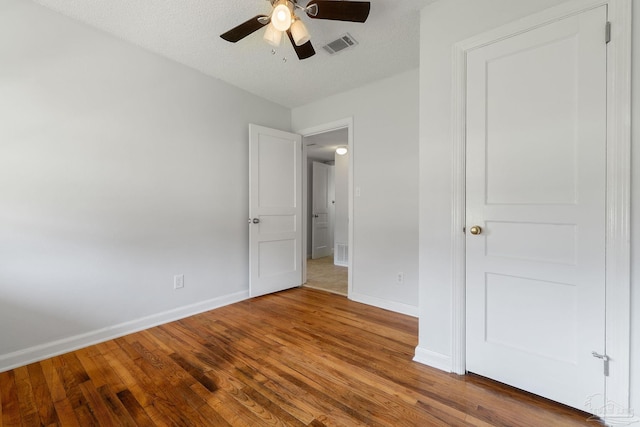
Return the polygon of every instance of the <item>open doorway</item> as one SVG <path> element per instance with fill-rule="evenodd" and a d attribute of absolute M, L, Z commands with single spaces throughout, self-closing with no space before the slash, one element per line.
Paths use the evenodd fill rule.
<path fill-rule="evenodd" d="M 306 286 L 348 296 L 349 234 L 349 155 L 349 127 L 343 127 L 303 137 L 306 154 L 307 199 L 306 256 Z"/>

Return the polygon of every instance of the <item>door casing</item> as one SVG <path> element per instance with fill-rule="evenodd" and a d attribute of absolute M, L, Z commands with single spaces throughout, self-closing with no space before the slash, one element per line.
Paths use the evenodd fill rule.
<path fill-rule="evenodd" d="M 295 131 L 296 133 L 301 134 L 303 138 L 335 130 L 348 128 L 348 140 L 347 147 L 349 151 L 348 192 L 348 217 L 349 221 L 348 226 L 348 295 L 352 294 L 353 284 L 353 267 L 352 269 L 354 243 L 353 232 L 353 196 L 354 198 L 353 183 L 354 149 L 353 132 L 353 117 L 349 117 L 339 120 Z M 307 230 L 309 217 L 308 206 L 308 196 L 307 192 L 308 184 L 307 149 L 303 143 L 302 163 L 303 201 L 302 230 Z M 304 284 L 307 280 L 307 275 L 306 262 L 303 262 L 302 270 L 303 280 Z M 303 233 L 302 249 L 306 251 L 308 238 L 307 233 Z"/>
<path fill-rule="evenodd" d="M 466 215 L 465 164 L 466 142 L 465 138 L 466 68 L 466 53 L 471 50 L 529 30 L 556 20 L 604 5 L 608 5 L 608 19 L 612 25 L 611 40 L 607 48 L 607 148 L 606 253 L 606 350 L 612 361 L 610 365 L 610 374 L 605 381 L 606 399 L 629 411 L 630 399 L 630 329 L 631 325 L 630 288 L 630 236 L 631 130 L 630 126 L 631 104 L 631 34 L 632 0 L 573 0 L 456 44 L 453 51 L 452 132 L 452 227 L 451 231 L 452 253 L 452 288 L 451 371 L 461 375 L 466 374 L 465 321 L 466 316 L 465 297 L 465 219 Z M 608 414 L 602 413 L 605 420 Z"/>

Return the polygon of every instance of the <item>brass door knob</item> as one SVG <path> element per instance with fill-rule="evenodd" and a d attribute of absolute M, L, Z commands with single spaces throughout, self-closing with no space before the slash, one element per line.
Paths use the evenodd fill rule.
<path fill-rule="evenodd" d="M 482 228 L 479 226 L 472 226 L 470 229 L 470 233 L 473 235 L 480 235 L 482 232 Z"/>

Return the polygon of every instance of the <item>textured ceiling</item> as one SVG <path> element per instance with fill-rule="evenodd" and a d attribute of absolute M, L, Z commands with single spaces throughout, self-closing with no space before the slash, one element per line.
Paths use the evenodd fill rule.
<path fill-rule="evenodd" d="M 371 12 L 366 24 L 310 19 L 306 15 L 302 17 L 310 33 L 317 55 L 300 62 L 286 39 L 273 55 L 272 47 L 262 40 L 263 29 L 234 44 L 222 40 L 219 35 L 258 14 L 268 14 L 271 8 L 269 1 L 257 0 L 33 0 L 38 3 L 147 49 L 260 96 L 287 107 L 295 107 L 417 67 L 419 63 L 419 10 L 436 0 L 371 0 Z M 354 48 L 330 56 L 321 47 L 348 32 L 360 43 Z M 300 5 L 306 5 L 307 0 L 301 0 Z"/>

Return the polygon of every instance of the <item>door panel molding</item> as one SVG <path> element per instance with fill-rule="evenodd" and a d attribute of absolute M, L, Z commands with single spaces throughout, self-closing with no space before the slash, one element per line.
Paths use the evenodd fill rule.
<path fill-rule="evenodd" d="M 631 16 L 632 0 L 573 0 L 458 43 L 453 48 L 452 118 L 452 227 L 451 231 L 452 265 L 452 290 L 451 371 L 461 375 L 466 373 L 465 319 L 466 315 L 465 293 L 466 283 L 465 235 L 464 231 L 466 210 L 465 173 L 466 136 L 465 132 L 466 114 L 466 56 L 468 51 L 536 28 L 557 20 L 604 5 L 608 5 L 608 19 L 612 24 L 611 41 L 608 45 L 607 56 L 607 128 L 606 273 L 606 353 L 611 357 L 610 374 L 606 379 L 606 399 L 628 410 L 630 403 L 630 180 L 631 169 L 630 158 L 631 136 L 630 120 L 631 112 Z"/>

